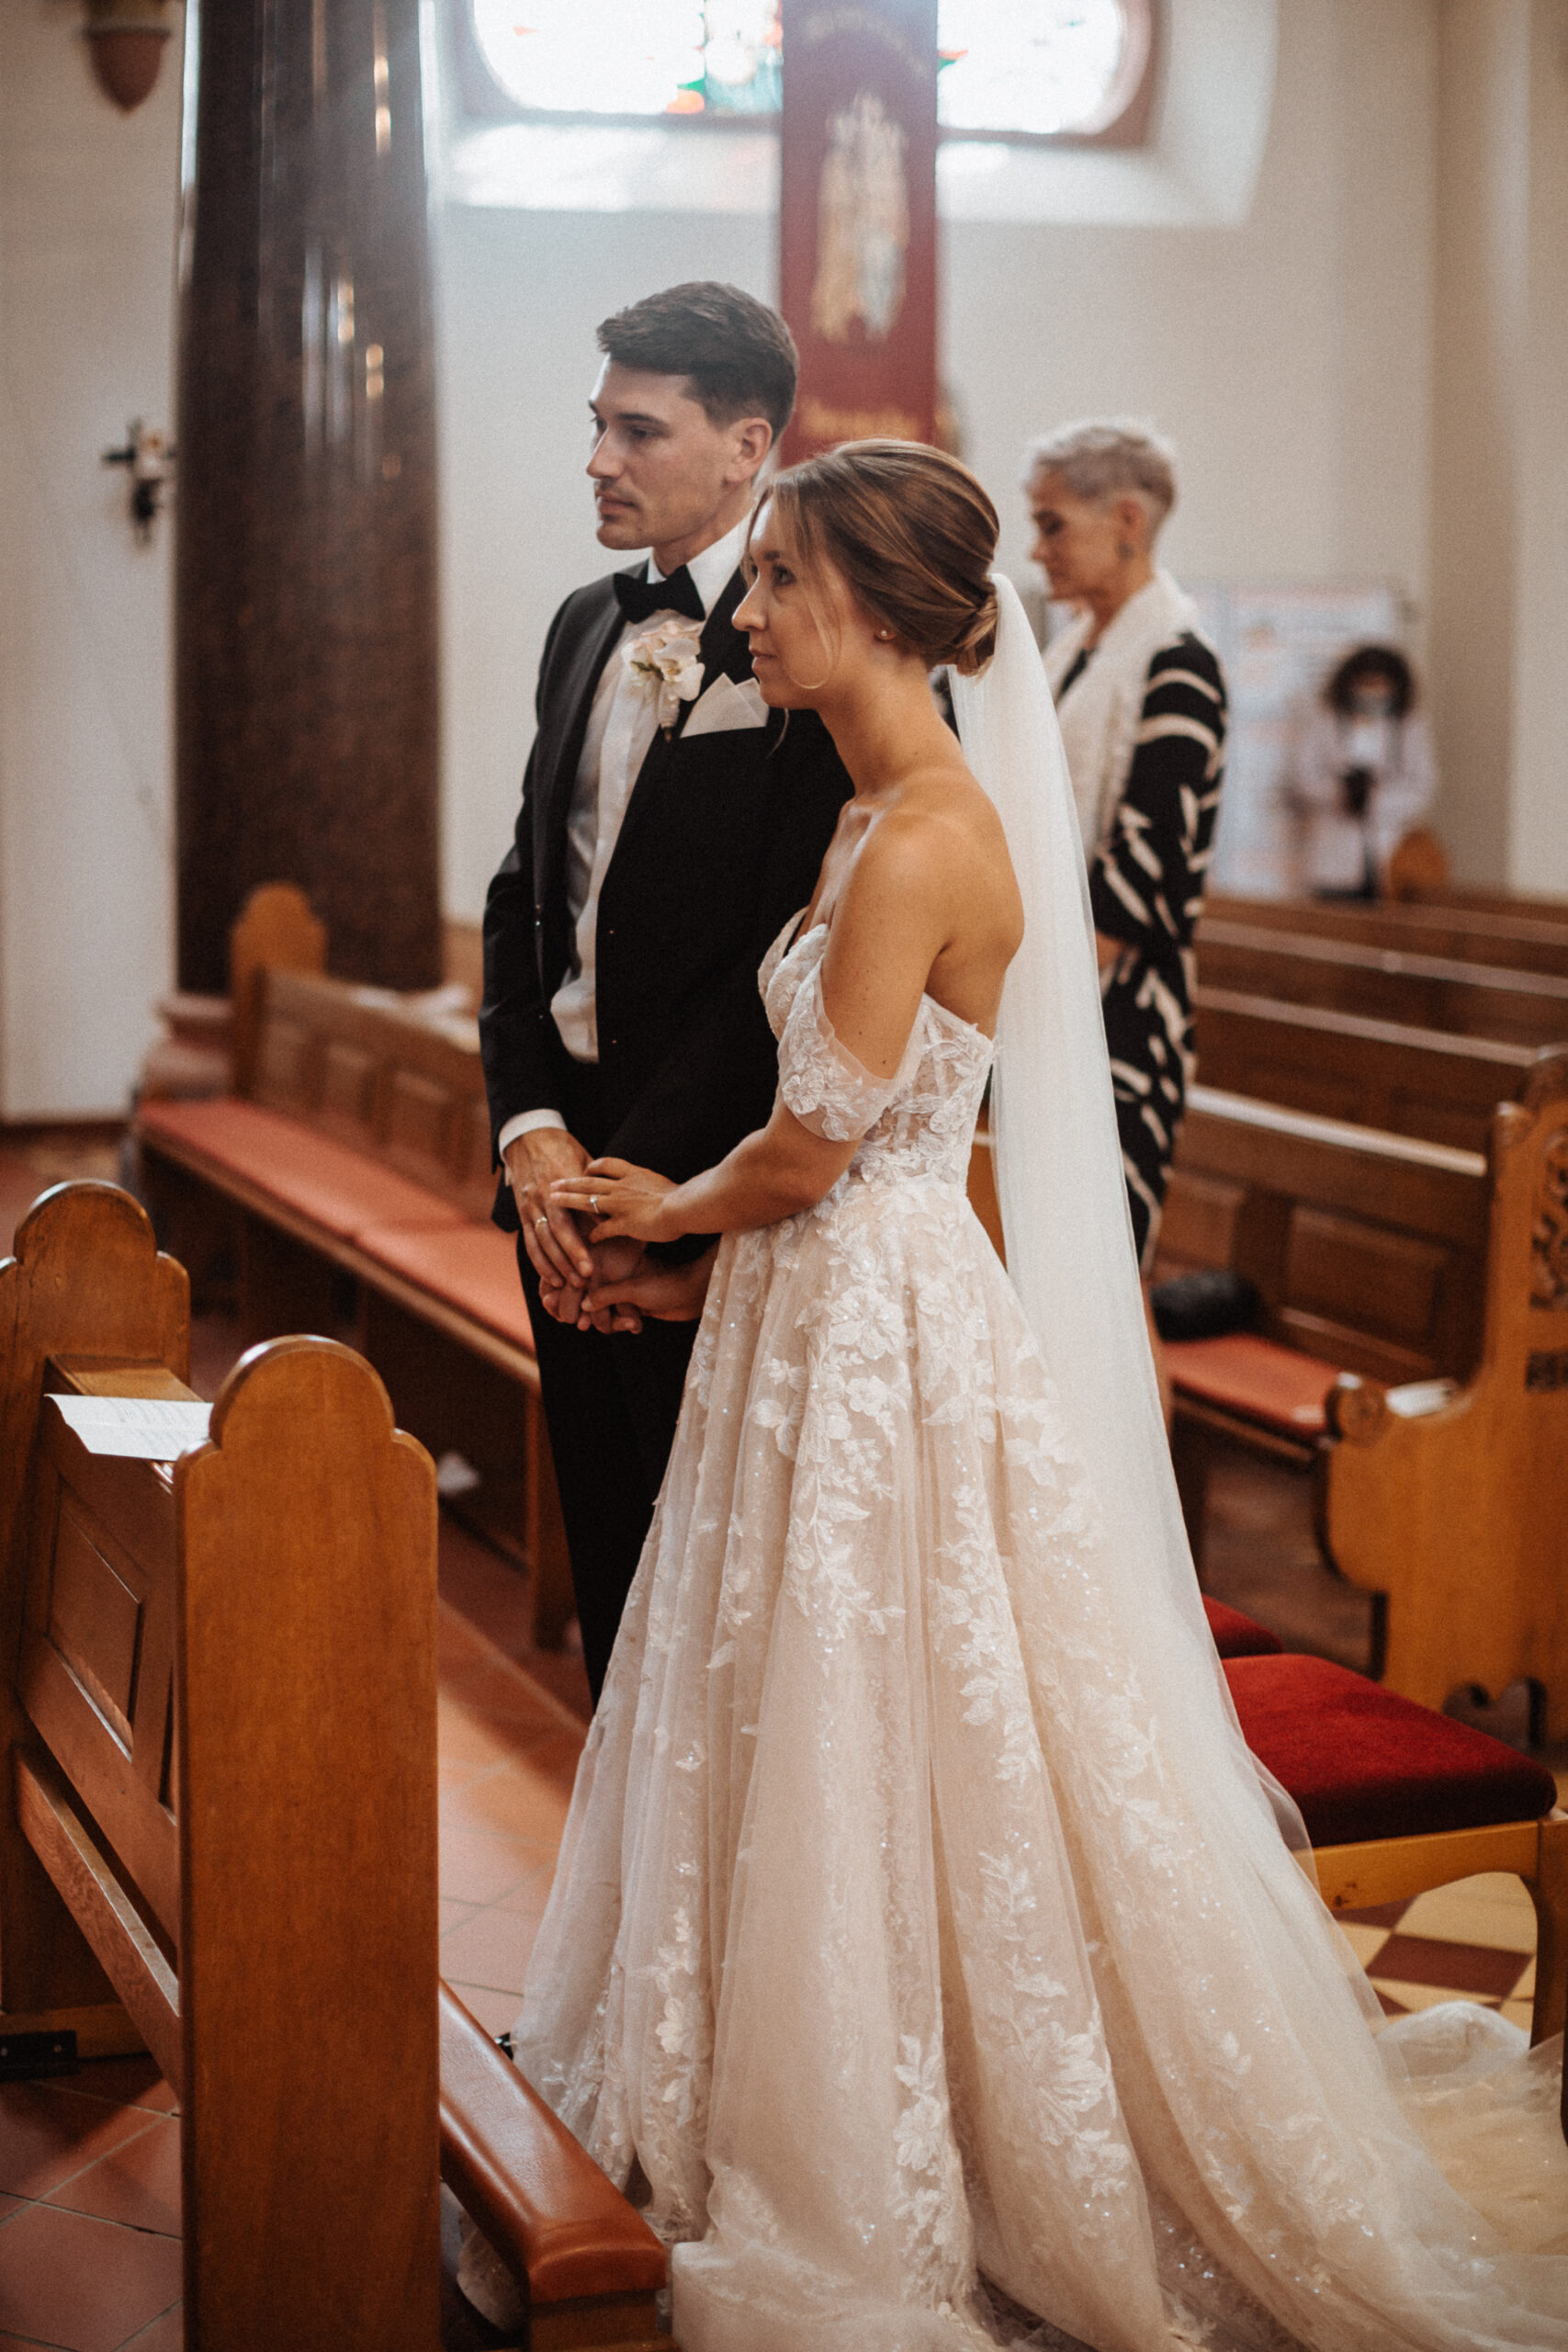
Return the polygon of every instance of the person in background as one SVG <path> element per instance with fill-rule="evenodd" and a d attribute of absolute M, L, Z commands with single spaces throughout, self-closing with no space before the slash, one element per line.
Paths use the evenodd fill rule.
<path fill-rule="evenodd" d="M 1436 776 L 1425 720 L 1416 707 L 1416 683 L 1409 661 L 1394 648 L 1374 643 L 1359 646 L 1340 662 L 1296 732 L 1284 795 L 1298 827 L 1302 886 L 1319 899 L 1375 900 L 1382 895 L 1387 861 L 1402 838 L 1427 814 L 1435 795 Z"/>
<path fill-rule="evenodd" d="M 1196 606 L 1154 559 L 1156 537 L 1177 496 L 1171 447 L 1139 423 L 1115 419 L 1072 424 L 1031 444 L 1024 480 L 1036 537 L 1032 555 L 1047 573 L 1052 599 L 1075 604 L 1077 614 L 1045 652 L 1086 852 L 1117 1113 L 1134 1238 L 1145 1272 L 1152 1262 L 1168 1171 L 1193 1067 L 1191 941 L 1211 856 L 1223 772 L 1227 695 L 1217 655 L 1201 633 Z"/>

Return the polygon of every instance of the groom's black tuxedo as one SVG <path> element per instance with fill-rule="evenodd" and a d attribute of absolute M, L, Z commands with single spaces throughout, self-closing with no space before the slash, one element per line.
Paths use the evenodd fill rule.
<path fill-rule="evenodd" d="M 757 966 L 788 916 L 807 903 L 850 782 L 815 713 L 770 714 L 765 726 L 682 736 L 693 701 L 670 732 L 657 731 L 637 775 L 599 899 L 596 942 L 597 1069 L 578 1064 L 563 1046 L 549 1007 L 573 960 L 573 922 L 567 897 L 568 818 L 594 692 L 624 623 L 608 577 L 569 597 L 546 637 L 536 697 L 537 731 L 526 769 L 514 842 L 489 888 L 484 926 L 484 1000 L 479 1018 L 493 1139 L 515 1114 L 553 1107 L 582 1144 L 681 1180 L 715 1162 L 769 1116 L 776 1082 L 775 1049 L 757 989 Z M 541 1309 L 526 1254 L 521 1251 L 591 1679 L 597 1690 L 672 1439 L 694 1326 L 650 1325 L 637 1337 L 566 1331 Z M 745 590 L 734 574 L 702 628 L 703 693 L 718 678 L 751 679 L 748 643 L 731 619 Z M 516 1208 L 503 1176 L 494 1209 L 496 1223 L 515 1231 Z"/>

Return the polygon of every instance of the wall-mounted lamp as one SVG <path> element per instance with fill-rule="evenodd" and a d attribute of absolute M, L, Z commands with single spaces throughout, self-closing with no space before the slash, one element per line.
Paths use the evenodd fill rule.
<path fill-rule="evenodd" d="M 103 463 L 129 468 L 130 475 L 129 508 L 132 526 L 140 542 L 146 545 L 151 539 L 154 520 L 161 510 L 162 493 L 172 476 L 175 452 L 165 445 L 163 434 L 147 430 L 140 418 L 129 424 L 126 447 L 103 452 Z"/>
<path fill-rule="evenodd" d="M 101 88 L 122 110 L 130 111 L 144 102 L 156 83 L 165 46 L 174 29 L 168 20 L 169 0 L 85 0 L 87 21 L 84 28 L 96 77 Z"/>

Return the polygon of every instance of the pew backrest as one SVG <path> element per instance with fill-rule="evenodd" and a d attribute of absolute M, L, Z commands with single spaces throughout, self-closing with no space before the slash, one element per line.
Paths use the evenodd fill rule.
<path fill-rule="evenodd" d="M 1568 978 L 1467 963 L 1216 918 L 1205 922 L 1197 944 L 1198 977 L 1202 985 L 1354 1013 L 1397 1023 L 1530 1045 L 1568 1045 Z"/>
<path fill-rule="evenodd" d="M 473 1218 L 486 1218 L 493 1197 L 490 1120 L 474 1019 L 383 990 L 277 968 L 266 974 L 252 1097 L 421 1182 Z"/>
<path fill-rule="evenodd" d="M 301 889 L 288 883 L 267 883 L 253 890 L 230 933 L 230 989 L 232 1010 L 232 1040 L 235 1091 L 243 1096 L 251 1091 L 256 1065 L 265 976 L 272 968 L 320 973 L 325 970 L 326 932 Z"/>
<path fill-rule="evenodd" d="M 1266 1304 L 1266 1336 L 1372 1378 L 1393 1383 L 1468 1373 L 1480 1349 L 1489 1209 L 1488 1162 L 1478 1153 L 1367 1129 L 1198 1085 L 1191 1090 L 1170 1179 L 1159 1238 L 1157 1272 L 1162 1275 L 1202 1268 L 1232 1268 L 1256 1283 Z"/>
<path fill-rule="evenodd" d="M 1337 1120 L 1483 1152 L 1486 1148 L 1497 1102 L 1518 1097 L 1535 1071 L 1562 1054 L 1557 1049 L 1406 1026 L 1363 1016 L 1201 985 L 1194 1000 L 1198 1074 L 1207 1085 Z"/>
<path fill-rule="evenodd" d="M 1369 904 L 1305 900 L 1269 900 L 1210 894 L 1197 936 L 1201 955 L 1205 922 L 1233 922 L 1271 930 L 1341 940 L 1349 944 L 1434 956 L 1458 962 L 1568 977 L 1568 927 L 1520 912 L 1504 914 L 1493 910 L 1469 910 L 1401 901 Z"/>

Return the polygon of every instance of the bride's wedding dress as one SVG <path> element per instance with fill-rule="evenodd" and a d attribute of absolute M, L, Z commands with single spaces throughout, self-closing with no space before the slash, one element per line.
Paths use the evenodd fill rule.
<path fill-rule="evenodd" d="M 646 2177 L 650 2219 L 673 2245 L 675 2330 L 685 2352 L 953 2352 L 999 2343 L 1085 2343 L 1107 2352 L 1201 2344 L 1246 2351 L 1568 2346 L 1568 2196 L 1552 2072 L 1500 2018 L 1456 2005 L 1372 2037 L 1365 1984 L 1280 1828 L 1237 1735 L 1198 1611 L 1128 1611 L 1115 1553 L 1116 1502 L 1084 1468 L 1067 1402 L 964 1195 L 971 1136 L 992 1056 L 987 1037 L 926 997 L 897 1076 L 870 1076 L 842 1049 L 823 1012 L 821 926 L 772 950 L 761 975 L 785 1102 L 818 1134 L 862 1140 L 848 1171 L 816 1208 L 720 1247 L 668 1476 L 584 1757 L 518 2033 L 519 2064 L 615 2180 Z"/>

